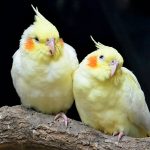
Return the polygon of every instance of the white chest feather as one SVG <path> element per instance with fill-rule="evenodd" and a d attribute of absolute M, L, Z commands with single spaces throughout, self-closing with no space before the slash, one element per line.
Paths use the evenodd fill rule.
<path fill-rule="evenodd" d="M 78 61 L 76 57 L 75 51 L 69 50 L 68 51 L 69 46 L 67 45 L 66 44 L 67 51 L 66 49 L 65 53 L 59 60 L 50 62 L 49 64 L 40 64 L 22 55 L 21 51 L 19 50 L 15 53 L 14 58 L 13 64 L 11 72 L 14 85 L 18 94 L 20 97 L 23 104 L 28 107 L 32 107 L 40 111 L 47 113 L 56 113 L 62 111 L 66 111 L 71 106 L 73 102 L 72 83 L 72 75 L 74 71 L 78 65 Z M 68 62 L 71 60 L 73 62 Z"/>

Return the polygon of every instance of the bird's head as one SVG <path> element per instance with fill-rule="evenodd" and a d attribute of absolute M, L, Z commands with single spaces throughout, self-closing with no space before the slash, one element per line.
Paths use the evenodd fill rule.
<path fill-rule="evenodd" d="M 91 37 L 95 44 L 96 44 L 97 50 L 88 55 L 85 59 L 84 64 L 89 71 L 90 69 L 90 73 L 100 80 L 102 81 L 107 80 L 114 77 L 115 76 L 119 73 L 120 73 L 121 68 L 123 64 L 123 59 L 121 55 L 119 54 L 117 50 L 111 47 L 103 45 L 103 44 L 95 42 L 95 40 Z"/>
<path fill-rule="evenodd" d="M 47 61 L 45 62 L 52 60 L 57 59 L 62 55 L 63 51 L 64 42 L 63 41 L 60 37 L 59 39 L 59 33 L 55 26 L 50 22 L 42 15 L 40 13 L 36 7 L 36 9 L 32 6 L 36 14 L 35 17 L 35 22 L 29 27 L 24 31 L 20 44 L 21 49 L 25 52 L 25 54 L 30 56 L 33 58 L 38 59 L 42 61 Z"/>

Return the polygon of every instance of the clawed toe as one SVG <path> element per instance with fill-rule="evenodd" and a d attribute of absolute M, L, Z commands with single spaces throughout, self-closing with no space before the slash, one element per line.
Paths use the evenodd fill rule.
<path fill-rule="evenodd" d="M 57 114 L 54 119 L 54 121 L 55 121 L 60 118 L 63 118 L 63 121 L 66 127 L 67 127 L 70 120 L 71 119 L 67 118 L 67 117 L 64 113 L 60 112 L 62 113 Z"/>

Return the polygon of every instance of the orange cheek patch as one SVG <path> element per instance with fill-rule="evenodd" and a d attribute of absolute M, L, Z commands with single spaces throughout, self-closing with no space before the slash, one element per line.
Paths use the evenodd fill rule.
<path fill-rule="evenodd" d="M 88 58 L 88 64 L 87 65 L 93 68 L 97 66 L 97 56 L 92 56 Z"/>
<path fill-rule="evenodd" d="M 55 43 L 58 45 L 62 47 L 64 46 L 64 42 L 62 38 L 58 39 L 59 40 Z"/>
<path fill-rule="evenodd" d="M 59 41 L 62 46 L 64 45 L 64 42 L 62 38 L 60 38 Z"/>
<path fill-rule="evenodd" d="M 32 39 L 31 38 L 27 39 L 27 40 L 25 44 L 25 49 L 30 50 L 28 51 L 32 51 L 34 48 L 34 43 Z"/>

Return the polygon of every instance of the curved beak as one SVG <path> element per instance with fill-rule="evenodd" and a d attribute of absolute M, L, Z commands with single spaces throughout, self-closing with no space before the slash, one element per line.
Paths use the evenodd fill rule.
<path fill-rule="evenodd" d="M 56 39 L 52 38 L 48 41 L 47 41 L 46 45 L 49 47 L 49 51 L 51 55 L 54 55 L 55 51 L 56 51 L 55 46 L 55 40 Z"/>
<path fill-rule="evenodd" d="M 113 61 L 113 63 L 112 61 L 110 65 L 111 69 L 111 77 L 114 75 L 119 64 L 119 62 L 117 61 Z"/>

